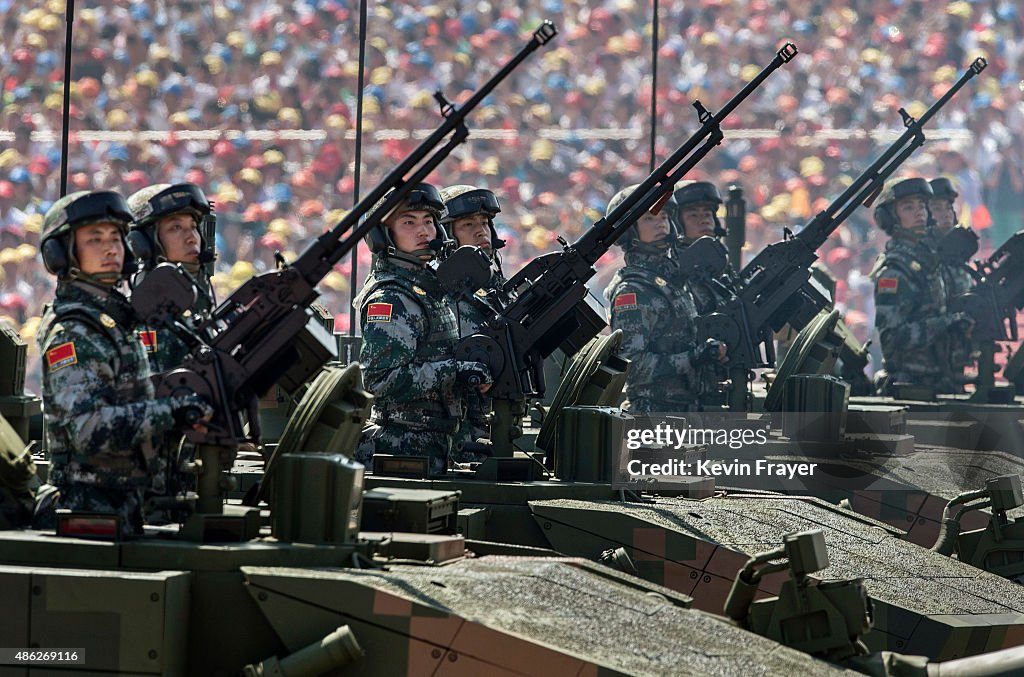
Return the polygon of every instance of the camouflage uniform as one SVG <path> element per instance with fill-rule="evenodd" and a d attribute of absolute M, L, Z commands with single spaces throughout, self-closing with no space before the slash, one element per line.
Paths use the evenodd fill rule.
<path fill-rule="evenodd" d="M 371 468 L 373 454 L 428 455 L 431 475 L 445 474 L 454 435 L 464 414 L 462 398 L 456 387 L 458 364 L 454 359 L 454 348 L 458 338 L 455 315 L 438 282 L 433 269 L 386 257 L 377 257 L 363 289 L 354 302 L 358 306 L 363 339 L 360 353 L 366 387 L 376 396 L 371 416 L 374 425 L 366 430 L 355 459 Z"/>
<path fill-rule="evenodd" d="M 148 271 L 169 258 L 159 237 L 159 226 L 162 219 L 185 213 L 193 219 L 199 232 L 200 252 L 212 254 L 212 242 L 206 241 L 212 232 L 204 227 L 213 220 L 212 209 L 202 190 L 193 183 L 177 184 L 157 184 L 145 187 L 130 196 L 127 201 L 134 218 L 128 240 L 133 252 L 142 261 L 142 270 L 135 278 L 133 286 L 137 288 Z M 153 482 L 146 492 L 147 499 L 171 496 L 194 489 L 196 484 L 195 474 L 183 471 L 183 464 L 194 457 L 194 447 L 186 443 L 182 449 L 183 436 L 173 430 L 166 435 L 162 451 L 153 462 Z M 138 331 L 139 338 L 146 350 L 151 370 L 155 375 L 181 367 L 190 349 L 177 333 L 166 327 L 142 326 Z M 196 301 L 185 315 L 175 319 L 189 330 L 193 330 L 197 322 L 209 314 L 213 307 L 209 276 L 201 263 L 182 261 L 172 261 L 180 264 L 194 279 L 198 292 Z M 147 511 L 147 521 L 157 523 L 179 521 L 186 516 L 161 509 Z"/>
<path fill-rule="evenodd" d="M 718 275 L 710 278 L 702 276 L 688 276 L 679 274 L 672 280 L 673 284 L 683 283 L 691 295 L 695 308 L 694 317 L 709 314 L 730 298 L 730 294 L 736 291 L 734 282 L 735 274 L 730 264 L 726 261 L 724 270 Z M 697 392 L 702 405 L 707 406 L 727 404 L 727 395 L 721 385 L 729 376 L 727 367 L 719 362 L 704 363 L 696 367 Z M 681 236 L 676 243 L 677 256 L 695 241 Z"/>
<path fill-rule="evenodd" d="M 501 290 L 506 280 L 499 271 L 492 271 L 492 276 L 485 287 L 478 290 L 472 294 L 465 294 L 458 297 L 455 302 L 455 307 L 459 336 L 463 338 L 476 334 L 483 323 L 494 316 L 510 303 L 510 298 Z M 482 455 L 469 451 L 465 452 L 461 450 L 463 444 L 489 438 L 489 417 L 492 408 L 490 397 L 476 390 L 471 390 L 465 394 L 466 408 L 466 415 L 455 437 L 457 448 L 454 455 L 454 460 L 461 463 L 478 462 L 485 460 Z"/>
<path fill-rule="evenodd" d="M 624 338 L 620 354 L 631 361 L 626 386 L 630 413 L 683 412 L 698 409 L 697 375 L 695 370 L 697 337 L 694 321 L 696 311 L 693 299 L 685 288 L 668 282 L 676 273 L 675 263 L 662 252 L 650 253 L 627 251 L 625 255 L 626 264 L 606 289 L 605 296 L 610 301 L 612 330 L 623 329 Z"/>
<path fill-rule="evenodd" d="M 158 453 L 163 434 L 174 428 L 173 409 L 190 404 L 185 398 L 155 398 L 144 348 L 133 331 L 134 316 L 125 298 L 117 292 L 78 281 L 58 284 L 55 302 L 48 308 L 40 325 L 40 347 L 43 358 L 43 394 L 51 461 L 51 481 L 62 491 L 58 506 L 78 511 L 115 512 L 122 516 L 125 535 L 142 532 L 141 490 L 149 481 L 150 465 Z"/>
<path fill-rule="evenodd" d="M 170 430 L 165 436 L 160 452 L 151 463 L 151 483 L 144 493 L 146 499 L 175 496 L 181 493 L 196 490 L 196 477 L 194 473 L 183 470 L 184 465 L 194 458 L 194 446 L 188 443 L 178 430 Z M 174 332 L 167 328 L 152 328 L 143 325 L 136 333 L 147 354 L 151 373 L 157 374 L 181 367 L 190 350 L 184 341 Z M 184 520 L 185 515 L 163 509 L 154 509 L 150 506 L 147 510 L 146 519 L 147 523 L 160 524 Z M 179 318 L 183 323 L 192 328 L 191 318 Z"/>
<path fill-rule="evenodd" d="M 879 334 L 887 380 L 882 389 L 882 394 L 889 394 L 891 383 L 904 382 L 936 388 L 942 391 L 952 387 L 949 382 L 950 338 L 959 328 L 964 318 L 959 314 L 947 313 L 946 292 L 934 252 L 924 241 L 917 243 L 895 238 L 890 240 L 871 273 L 875 285 L 876 327 Z"/>
<path fill-rule="evenodd" d="M 974 363 L 973 355 L 974 347 L 970 338 L 962 331 L 954 331 L 950 341 L 950 359 L 951 380 L 955 392 L 963 392 L 962 384 L 965 380 L 964 369 Z M 938 269 L 945 290 L 947 307 L 949 307 L 953 299 L 969 291 L 973 285 L 973 281 L 965 263 L 958 263 L 940 260 Z"/>

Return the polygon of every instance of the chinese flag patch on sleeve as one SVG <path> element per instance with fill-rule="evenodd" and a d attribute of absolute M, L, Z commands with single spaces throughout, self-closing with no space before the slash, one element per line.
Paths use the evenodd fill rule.
<path fill-rule="evenodd" d="M 156 331 L 149 330 L 139 332 L 139 338 L 147 353 L 155 353 L 158 348 L 157 336 Z"/>
<path fill-rule="evenodd" d="M 46 353 L 48 367 L 51 372 L 70 365 L 77 363 L 77 356 L 73 342 L 67 342 L 51 349 Z"/>
<path fill-rule="evenodd" d="M 367 318 L 367 322 L 390 322 L 392 317 L 392 304 L 386 303 L 372 303 L 368 305 Z"/>
<path fill-rule="evenodd" d="M 614 300 L 613 309 L 616 311 L 637 309 L 637 301 L 635 293 L 619 294 Z"/>
<path fill-rule="evenodd" d="M 896 293 L 898 290 L 899 282 L 899 278 L 880 278 L 878 281 L 878 289 L 880 293 Z"/>

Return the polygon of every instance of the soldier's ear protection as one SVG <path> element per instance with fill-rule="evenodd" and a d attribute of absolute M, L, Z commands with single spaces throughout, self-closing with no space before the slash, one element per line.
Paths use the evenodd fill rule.
<path fill-rule="evenodd" d="M 77 228 L 94 223 L 109 222 L 119 226 L 122 232 L 122 242 L 132 217 L 124 198 L 118 193 L 111 191 L 101 191 L 86 195 L 70 203 L 65 207 L 64 222 L 68 227 L 66 231 L 56 233 L 41 243 L 40 250 L 45 269 L 59 278 L 65 278 L 77 264 L 73 246 L 74 232 Z M 136 266 L 126 250 L 121 274 L 128 275 L 136 271 Z"/>
<path fill-rule="evenodd" d="M 888 202 L 876 204 L 873 211 L 873 217 L 876 224 L 888 235 L 892 235 L 896 225 L 896 220 L 894 211 L 895 201 L 886 201 Z"/>
<path fill-rule="evenodd" d="M 69 241 L 72 234 L 68 233 L 63 235 L 52 237 L 41 244 L 41 254 L 44 265 L 48 272 L 59 277 L 64 277 L 67 273 L 72 265 L 69 257 Z"/>

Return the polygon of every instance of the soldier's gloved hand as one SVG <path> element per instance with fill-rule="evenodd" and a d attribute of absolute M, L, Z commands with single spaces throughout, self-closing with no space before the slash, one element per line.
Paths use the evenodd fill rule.
<path fill-rule="evenodd" d="M 697 366 L 724 362 L 727 348 L 723 342 L 713 338 L 707 338 L 703 344 L 699 346 L 695 352 L 694 364 Z"/>
<path fill-rule="evenodd" d="M 970 338 L 973 329 L 975 325 L 975 320 L 971 315 L 965 312 L 955 312 L 950 315 L 949 329 L 953 332 L 960 333 Z"/>
<path fill-rule="evenodd" d="M 190 428 L 201 422 L 210 420 L 214 413 L 213 407 L 203 398 L 194 394 L 189 395 L 177 395 L 172 397 L 172 413 L 176 425 L 180 428 Z"/>
<path fill-rule="evenodd" d="M 493 383 L 493 379 L 487 365 L 481 362 L 469 361 L 456 361 L 456 382 L 461 385 L 468 388 L 475 388 Z"/>

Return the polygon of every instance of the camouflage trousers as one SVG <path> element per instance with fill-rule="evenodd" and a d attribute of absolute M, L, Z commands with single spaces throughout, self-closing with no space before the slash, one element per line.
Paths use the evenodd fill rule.
<path fill-rule="evenodd" d="M 444 475 L 447 471 L 449 454 L 452 448 L 452 435 L 434 431 L 415 430 L 395 422 L 389 422 L 383 425 L 369 424 L 363 429 L 361 438 L 355 453 L 355 461 L 364 464 L 369 472 L 373 470 L 373 455 L 378 454 L 388 454 L 398 456 L 427 456 L 430 476 Z"/>
<path fill-rule="evenodd" d="M 649 397 L 641 396 L 634 397 L 630 395 L 628 405 L 627 412 L 635 416 L 656 413 L 670 414 L 691 412 L 700 410 L 696 402 L 674 402 L 661 400 Z"/>
<path fill-rule="evenodd" d="M 74 483 L 63 486 L 56 507 L 80 512 L 111 513 L 121 515 L 122 537 L 132 537 L 143 534 L 142 503 L 141 491 L 128 488 L 123 489 L 103 488 L 88 484 Z"/>
<path fill-rule="evenodd" d="M 186 512 L 179 509 L 152 506 L 155 500 L 170 498 L 196 490 L 197 480 L 195 473 L 185 471 L 184 466 L 194 459 L 195 447 L 187 442 L 181 445 L 182 439 L 180 434 L 175 433 L 165 436 L 164 449 L 149 463 L 150 483 L 144 493 L 145 522 L 149 524 L 166 524 L 174 522 L 183 522 L 188 516 Z"/>
<path fill-rule="evenodd" d="M 486 421 L 478 421 L 474 422 L 467 418 L 462 421 L 459 429 L 455 434 L 453 445 L 452 457 L 455 463 L 483 463 L 489 456 L 472 448 L 476 446 L 479 450 L 478 439 L 488 443 L 489 432 L 486 426 Z"/>

